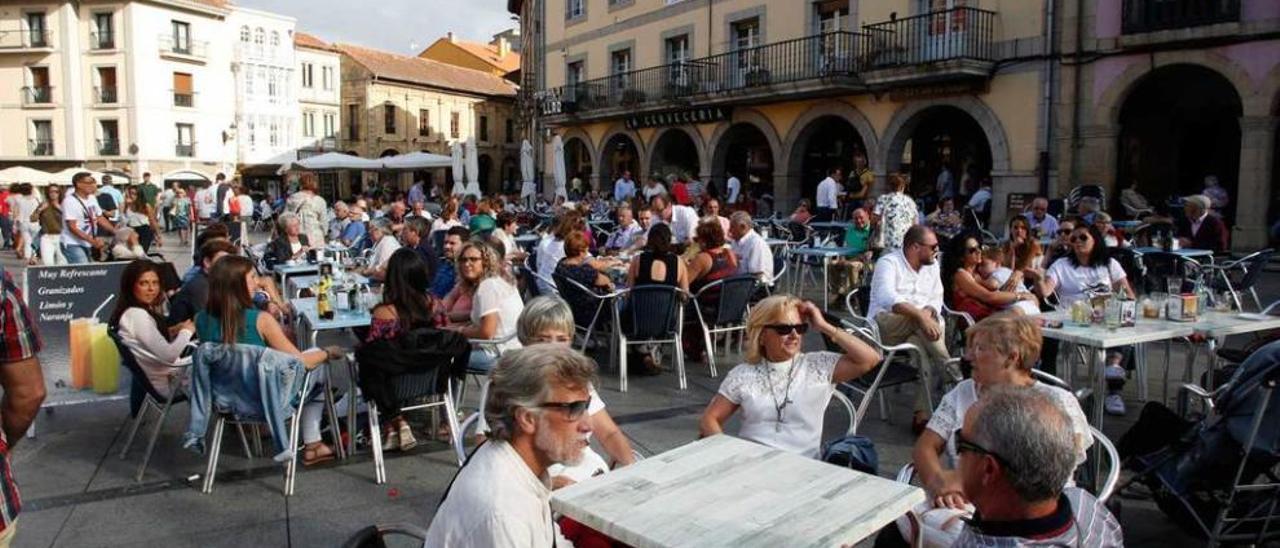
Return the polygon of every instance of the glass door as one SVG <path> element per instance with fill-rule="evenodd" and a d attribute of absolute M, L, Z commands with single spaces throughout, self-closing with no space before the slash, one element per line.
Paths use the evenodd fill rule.
<path fill-rule="evenodd" d="M 921 0 L 921 13 L 928 13 L 925 28 L 926 36 L 924 42 L 923 60 L 928 61 L 958 58 L 968 55 L 967 28 L 967 11 L 963 9 L 969 0 Z"/>
<path fill-rule="evenodd" d="M 759 21 L 756 17 L 733 23 L 733 31 L 734 69 L 731 80 L 733 87 L 742 87 L 749 85 L 760 79 L 760 66 L 756 47 L 760 45 L 760 32 Z"/>

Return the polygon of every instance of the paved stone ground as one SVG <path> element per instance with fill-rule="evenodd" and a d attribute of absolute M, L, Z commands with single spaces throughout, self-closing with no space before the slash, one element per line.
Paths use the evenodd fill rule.
<path fill-rule="evenodd" d="M 444 488 L 457 469 L 443 443 L 425 443 L 410 453 L 388 453 L 388 484 L 374 485 L 372 460 L 364 453 L 346 462 L 300 472 L 294 497 L 281 496 L 282 470 L 265 459 L 246 460 L 233 434 L 227 439 L 215 492 L 202 496 L 196 475 L 204 472 L 204 460 L 177 447 L 188 416 L 184 406 L 166 423 L 145 479 L 139 484 L 132 480 L 143 449 L 136 447 L 124 461 L 117 457 L 123 442 L 127 408 L 123 401 L 61 408 L 39 414 L 39 437 L 22 441 L 12 456 L 25 501 L 15 541 L 17 547 L 162 545 L 169 546 L 336 546 L 357 530 L 372 523 L 407 522 L 427 526 Z M 618 393 L 616 373 L 603 372 L 602 394 L 611 412 L 638 450 L 649 456 L 677 447 L 696 438 L 698 416 L 719 385 L 701 364 L 689 364 L 689 390 L 679 391 L 672 375 L 632 379 L 628 393 Z M 877 442 L 883 475 L 892 475 L 909 457 L 912 439 L 909 430 L 911 389 L 887 391 L 890 421 L 881 420 L 873 406 L 861 430 Z M 1122 520 L 1129 546 L 1197 546 L 1148 501 L 1125 498 Z M 1115 439 L 1136 419 L 1138 405 L 1130 382 L 1130 416 L 1108 420 L 1105 431 Z M 1280 293 L 1280 277 L 1268 274 L 1263 296 L 1273 298 Z M 184 266 L 190 261 L 177 246 L 169 246 L 163 252 Z M 17 274 L 20 268 L 10 252 L 3 252 L 0 262 Z M 719 360 L 722 375 L 738 358 L 722 352 Z M 832 415 L 830 431 L 843 430 L 845 420 Z M 1152 366 L 1153 385 L 1159 382 L 1160 367 Z"/>

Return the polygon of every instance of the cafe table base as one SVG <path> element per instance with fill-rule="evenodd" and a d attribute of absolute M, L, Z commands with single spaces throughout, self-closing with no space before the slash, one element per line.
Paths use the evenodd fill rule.
<path fill-rule="evenodd" d="M 639 548 L 692 547 L 787 547 L 853 545 L 872 535 L 926 499 L 922 489 L 722 434 L 709 437 L 553 492 L 551 502 L 552 509 L 622 543 Z"/>
<path fill-rule="evenodd" d="M 357 327 L 367 327 L 372 323 L 369 311 L 360 309 L 337 311 L 334 318 L 326 320 L 319 318 L 316 306 L 316 298 L 294 298 L 290 302 L 297 316 L 296 332 L 299 344 L 306 349 L 316 347 L 319 331 L 339 330 Z M 351 359 L 347 359 L 348 387 L 348 401 L 346 422 L 348 437 L 345 449 L 338 434 L 338 453 L 341 459 L 355 452 L 355 440 L 357 393 L 355 364 Z M 336 432 L 338 423 L 332 395 L 332 377 L 333 367 L 331 361 L 326 363 L 330 374 L 326 375 L 325 397 L 330 409 L 330 421 Z"/>

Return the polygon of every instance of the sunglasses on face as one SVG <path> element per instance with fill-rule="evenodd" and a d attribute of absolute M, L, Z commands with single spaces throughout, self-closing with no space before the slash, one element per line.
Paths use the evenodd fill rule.
<path fill-rule="evenodd" d="M 1070 240 L 1072 243 L 1086 242 L 1090 240 L 1090 236 L 1086 234 L 1079 234 L 1081 235 L 1072 236 Z"/>
<path fill-rule="evenodd" d="M 588 409 L 590 403 L 589 399 L 570 402 L 545 402 L 535 407 L 542 409 L 555 409 L 564 411 L 569 420 L 576 420 L 581 418 Z"/>
<path fill-rule="evenodd" d="M 1059 229 L 1057 232 L 1058 235 L 1067 235 L 1071 233 L 1071 229 Z"/>
<path fill-rule="evenodd" d="M 764 326 L 765 328 L 770 330 L 781 336 L 785 336 L 794 333 L 801 335 L 803 335 L 808 332 L 809 325 L 804 323 L 798 324 L 769 324 Z"/>
<path fill-rule="evenodd" d="M 981 246 L 966 246 L 965 252 L 971 254 L 979 253 L 985 249 Z"/>
<path fill-rule="evenodd" d="M 461 263 L 481 262 L 483 259 L 480 257 L 461 257 L 457 260 Z"/>
<path fill-rule="evenodd" d="M 956 430 L 955 435 L 957 455 L 967 452 L 990 456 L 1006 468 L 1012 471 L 1014 468 L 1007 460 L 998 454 L 985 448 L 978 444 L 966 439 L 963 435 L 961 430 Z"/>
<path fill-rule="evenodd" d="M 936 243 L 930 244 L 920 243 L 916 244 L 935 252 L 939 249 L 939 244 L 935 242 Z"/>

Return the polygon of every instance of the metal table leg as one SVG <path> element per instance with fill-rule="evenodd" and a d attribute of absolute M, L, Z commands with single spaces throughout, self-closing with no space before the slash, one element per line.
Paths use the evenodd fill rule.
<path fill-rule="evenodd" d="M 1088 350 L 1088 361 L 1086 365 L 1089 370 L 1089 374 L 1093 376 L 1095 389 L 1093 411 L 1093 425 L 1101 431 L 1105 412 L 1104 401 L 1107 393 L 1106 376 L 1104 370 L 1106 362 L 1105 349 L 1099 348 L 1093 348 Z"/>

